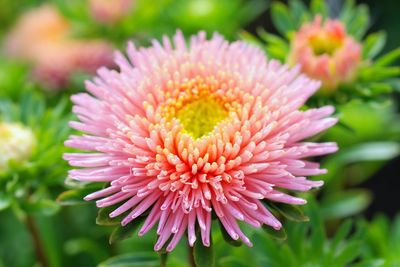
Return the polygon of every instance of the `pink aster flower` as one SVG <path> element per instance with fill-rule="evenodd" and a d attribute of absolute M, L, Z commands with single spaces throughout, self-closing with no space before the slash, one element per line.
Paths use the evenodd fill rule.
<path fill-rule="evenodd" d="M 113 49 L 111 45 L 105 41 L 95 40 L 82 40 L 72 39 L 70 24 L 58 11 L 53 5 L 44 5 L 43 6 L 30 10 L 22 16 L 6 38 L 5 45 L 5 52 L 10 57 L 29 62 L 33 65 L 33 78 L 48 88 L 56 88 L 64 87 L 72 74 L 77 72 L 94 73 L 97 68 L 104 65 L 110 66 L 112 63 L 112 55 Z"/>
<path fill-rule="evenodd" d="M 107 182 L 106 188 L 86 196 L 85 200 L 95 200 L 98 207 L 120 205 L 109 216 L 116 217 L 123 214 L 122 225 L 126 225 L 139 216 L 147 216 L 138 234 L 143 235 L 156 225 L 159 237 L 154 250 L 159 250 L 170 240 L 166 248 L 170 252 L 186 232 L 191 247 L 196 239 L 195 228 L 199 227 L 202 243 L 206 246 L 210 245 L 211 220 L 213 211 L 233 240 L 240 239 L 251 247 L 252 243 L 239 227 L 238 221 L 243 221 L 255 227 L 265 224 L 277 229 L 281 229 L 281 224 L 261 201 L 273 201 L 297 205 L 307 203 L 303 199 L 284 193 L 288 190 L 306 191 L 322 185 L 321 181 L 310 181 L 305 177 L 325 173 L 317 164 L 306 159 L 337 151 L 336 143 L 315 143 L 304 140 L 336 124 L 336 119 L 328 117 L 335 111 L 330 106 L 304 111 L 298 110 L 318 88 L 320 83 L 299 74 L 299 68 L 290 69 L 274 61 L 267 61 L 262 51 L 241 41 L 229 43 L 217 34 L 207 41 L 204 31 L 192 37 L 187 45 L 180 31 L 171 40 L 164 36 L 162 43 L 154 41 L 152 47 L 138 49 L 130 42 L 127 51 L 127 58 L 117 53 L 116 62 L 120 68 L 119 72 L 103 68 L 98 71 L 98 77 L 86 84 L 88 92 L 75 95 L 71 98 L 75 105 L 73 109 L 80 121 L 71 122 L 70 126 L 86 134 L 79 136 L 71 136 L 65 145 L 91 152 L 66 154 L 65 158 L 72 166 L 83 167 L 70 171 L 69 177 L 84 182 Z"/>
<path fill-rule="evenodd" d="M 329 93 L 335 90 L 339 84 L 347 83 L 353 80 L 361 59 L 361 45 L 354 40 L 351 36 L 347 35 L 344 25 L 340 21 L 328 19 L 326 22 L 323 22 L 321 16 L 316 16 L 313 22 L 304 24 L 294 36 L 291 45 L 291 51 L 288 57 L 288 61 L 290 65 L 300 64 L 302 71 L 312 78 L 317 79 L 322 81 L 322 88 L 324 93 Z"/>
<path fill-rule="evenodd" d="M 112 24 L 117 22 L 127 15 L 131 12 L 134 4 L 134 0 L 89 0 L 90 11 L 93 18 L 97 21 L 101 23 L 108 24 Z"/>

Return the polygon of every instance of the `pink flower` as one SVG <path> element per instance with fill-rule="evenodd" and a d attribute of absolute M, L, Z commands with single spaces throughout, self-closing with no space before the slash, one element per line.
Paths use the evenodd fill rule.
<path fill-rule="evenodd" d="M 123 18 L 123 17 L 128 15 L 132 10 L 134 4 L 134 0 L 89 0 L 90 10 L 92 17 L 97 21 L 101 23 L 108 24 L 112 24 L 117 22 Z"/>
<path fill-rule="evenodd" d="M 320 83 L 299 74 L 299 68 L 289 69 L 275 61 L 267 61 L 263 53 L 258 49 L 240 41 L 229 43 L 217 34 L 207 41 L 204 31 L 192 37 L 188 45 L 179 31 L 173 38 L 173 42 L 164 36 L 162 44 L 153 40 L 153 47 L 137 49 L 130 43 L 127 50 L 127 59 L 121 54 L 116 55 L 116 62 L 120 68 L 120 72 L 102 68 L 93 82 L 86 82 L 87 89 L 91 95 L 84 93 L 73 96 L 74 110 L 80 121 L 72 121 L 70 126 L 86 134 L 72 137 L 66 142 L 67 146 L 93 152 L 65 154 L 65 158 L 72 166 L 84 167 L 69 171 L 70 178 L 85 182 L 106 182 L 109 186 L 87 196 L 86 200 L 95 200 L 98 207 L 121 205 L 109 215 L 115 217 L 124 214 L 121 224 L 125 226 L 139 216 L 148 216 L 138 234 L 143 235 L 157 224 L 158 240 L 154 248 L 159 251 L 170 238 L 167 250 L 172 251 L 186 230 L 190 246 L 194 245 L 196 222 L 200 229 L 202 244 L 210 246 L 211 217 L 214 212 L 230 236 L 235 240 L 240 239 L 248 245 L 253 245 L 239 227 L 238 221 L 243 221 L 255 227 L 265 224 L 280 230 L 281 224 L 260 200 L 281 202 L 298 205 L 307 203 L 303 199 L 281 192 L 279 189 L 305 191 L 322 185 L 322 181 L 310 181 L 304 177 L 326 173 L 318 164 L 304 159 L 337 151 L 336 143 L 317 143 L 302 141 L 332 126 L 338 120 L 327 117 L 335 111 L 330 106 L 304 111 L 298 110 L 318 88 Z"/>
<path fill-rule="evenodd" d="M 113 49 L 109 43 L 98 40 L 78 40 L 70 38 L 71 29 L 68 21 L 51 5 L 45 5 L 29 11 L 21 17 L 6 39 L 5 48 L 6 54 L 10 57 L 29 62 L 33 65 L 33 77 L 44 86 L 50 88 L 58 88 L 66 86 L 71 75 L 77 72 L 85 72 L 94 73 L 97 68 L 103 65 L 111 66 Z"/>
<path fill-rule="evenodd" d="M 322 81 L 322 93 L 329 93 L 335 90 L 338 85 L 352 81 L 355 75 L 361 59 L 361 45 L 354 40 L 351 36 L 347 35 L 344 25 L 339 20 L 328 20 L 323 24 L 321 16 L 316 16 L 313 22 L 304 24 L 294 36 L 291 45 L 291 51 L 288 57 L 288 61 L 290 65 L 300 64 L 303 72 L 312 78 L 317 79 Z"/>

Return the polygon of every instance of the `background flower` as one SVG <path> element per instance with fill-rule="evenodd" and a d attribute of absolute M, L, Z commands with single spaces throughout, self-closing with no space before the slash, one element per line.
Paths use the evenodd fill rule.
<path fill-rule="evenodd" d="M 361 60 L 361 45 L 356 42 L 352 37 L 347 35 L 344 25 L 338 20 L 329 20 L 323 21 L 322 16 L 316 16 L 313 22 L 304 24 L 294 35 L 291 45 L 291 49 L 287 60 L 290 65 L 300 64 L 302 71 L 312 78 L 322 81 L 322 93 L 329 94 L 341 84 L 349 83 L 353 81 Z"/>
<path fill-rule="evenodd" d="M 66 124 L 68 117 L 63 115 L 66 105 L 62 102 L 55 107 L 46 109 L 46 104 L 41 96 L 31 92 L 24 92 L 17 103 L 4 99 L 0 99 L 0 140 L 1 148 L 0 188 L 1 210 L 11 208 L 19 217 L 24 218 L 27 213 L 36 212 L 52 213 L 59 210 L 53 199 L 57 192 L 54 188 L 60 189 L 66 169 L 64 164 L 60 164 L 59 159 L 65 150 L 61 143 L 70 132 Z"/>
<path fill-rule="evenodd" d="M 72 38 L 70 25 L 66 18 L 63 17 L 53 5 L 44 5 L 29 11 L 17 22 L 14 28 L 9 34 L 5 43 L 5 53 L 10 57 L 31 63 L 33 66 L 33 77 L 45 87 L 56 89 L 64 88 L 68 83 L 70 78 L 73 73 L 82 72 L 94 73 L 97 68 L 104 65 L 111 66 L 112 48 L 108 42 L 99 40 L 79 40 Z"/>
<path fill-rule="evenodd" d="M 279 59 L 292 65 L 299 64 L 305 72 L 313 78 L 320 79 L 323 83 L 322 94 L 318 94 L 307 104 L 319 106 L 324 103 L 344 103 L 354 99 L 372 100 L 377 101 L 384 100 L 393 89 L 398 89 L 397 83 L 390 80 L 400 75 L 400 68 L 395 64 L 400 55 L 400 49 L 393 50 L 386 54 L 380 54 L 385 46 L 386 36 L 382 31 L 369 34 L 365 36 L 371 22 L 367 5 L 355 5 L 353 1 L 347 0 L 341 6 L 339 2 L 326 3 L 320 0 L 311 0 L 309 8 L 301 0 L 293 0 L 287 5 L 276 0 L 271 6 L 271 20 L 281 36 L 259 29 L 259 35 L 262 42 L 250 34 L 242 33 L 243 38 L 262 47 L 270 57 Z"/>
<path fill-rule="evenodd" d="M 94 19 L 101 23 L 112 24 L 117 22 L 130 13 L 134 5 L 134 0 L 117 0 L 113 1 L 105 0 L 90 0 L 89 3 L 91 13 Z"/>

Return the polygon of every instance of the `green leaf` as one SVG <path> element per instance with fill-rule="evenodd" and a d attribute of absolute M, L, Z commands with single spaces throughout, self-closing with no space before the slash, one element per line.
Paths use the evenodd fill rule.
<path fill-rule="evenodd" d="M 388 78 L 395 77 L 400 75 L 400 67 L 382 67 L 375 65 L 371 66 L 360 69 L 359 73 L 359 77 L 361 81 L 367 81 L 365 82 L 374 81 L 380 81 Z"/>
<path fill-rule="evenodd" d="M 142 216 L 139 216 L 139 217 L 133 220 L 132 222 L 125 226 L 120 225 L 114 229 L 109 238 L 109 243 L 112 244 L 118 241 L 124 240 L 133 237 L 133 236 L 137 231 L 142 222 L 144 222 L 144 221 L 146 217 Z"/>
<path fill-rule="evenodd" d="M 336 266 L 348 266 L 348 264 L 352 262 L 354 259 L 358 257 L 357 253 L 355 253 L 360 247 L 360 242 L 356 241 L 352 241 L 354 242 L 348 242 L 340 252 L 338 255 L 335 255 L 335 259 L 334 259 Z"/>
<path fill-rule="evenodd" d="M 10 205 L 11 204 L 11 200 L 5 193 L 1 192 L 0 193 L 0 211 L 7 209 Z"/>
<path fill-rule="evenodd" d="M 368 86 L 369 91 L 372 95 L 385 94 L 392 92 L 392 87 L 390 84 L 382 82 L 372 82 L 374 83 L 370 83 Z"/>
<path fill-rule="evenodd" d="M 368 6 L 362 4 L 357 6 L 354 13 L 353 13 L 351 18 L 349 18 L 349 22 L 347 24 L 347 30 L 349 34 L 353 35 L 356 39 L 361 40 L 366 31 L 369 26 L 369 11 Z"/>
<path fill-rule="evenodd" d="M 82 204 L 86 203 L 83 198 L 94 191 L 91 187 L 90 189 L 75 189 L 66 191 L 62 193 L 57 197 L 57 201 L 60 205 L 64 206 L 68 206 L 73 205 Z"/>
<path fill-rule="evenodd" d="M 301 210 L 301 209 L 296 206 L 292 205 L 285 204 L 279 203 L 270 203 L 271 206 L 276 210 L 283 216 L 289 220 L 294 221 L 300 222 L 304 222 L 309 221 L 309 218 L 306 216 L 304 214 Z"/>
<path fill-rule="evenodd" d="M 280 2 L 275 2 L 272 4 L 271 11 L 271 17 L 274 24 L 277 28 L 278 31 L 284 36 L 288 37 L 289 33 L 296 30 L 295 23 L 289 12 L 287 6 Z"/>
<path fill-rule="evenodd" d="M 257 37 L 250 33 L 244 30 L 241 30 L 238 35 L 240 36 L 238 37 L 245 41 L 256 46 L 261 48 L 262 49 L 263 49 L 263 45 Z"/>
<path fill-rule="evenodd" d="M 366 190 L 362 189 L 356 189 L 352 190 L 344 191 L 340 192 L 336 192 L 327 196 L 322 200 L 321 205 L 321 211 L 325 219 L 338 218 L 342 218 L 356 214 L 362 211 L 367 208 L 370 203 L 372 199 L 370 192 Z"/>
<path fill-rule="evenodd" d="M 347 164 L 352 163 L 366 161 L 374 161 L 383 160 L 381 161 L 389 160 L 395 157 L 400 154 L 400 144 L 396 142 L 392 142 L 388 141 L 389 142 L 376 142 L 364 143 L 353 147 L 349 149 L 344 153 L 340 155 L 340 161 L 347 163 Z"/>
<path fill-rule="evenodd" d="M 347 25 L 352 18 L 354 13 L 354 9 L 355 1 L 353 0 L 346 0 L 341 11 L 339 16 L 340 20 L 344 22 Z"/>
<path fill-rule="evenodd" d="M 264 231 L 266 233 L 271 237 L 278 240 L 285 240 L 287 239 L 287 235 L 285 230 L 283 227 L 279 230 L 276 230 L 270 226 L 264 224 L 263 223 L 262 228 Z"/>
<path fill-rule="evenodd" d="M 312 0 L 310 5 L 311 9 L 312 12 L 314 16 L 316 15 L 320 15 L 324 18 L 327 18 L 329 14 L 328 15 L 328 10 L 324 0 Z"/>
<path fill-rule="evenodd" d="M 271 34 L 262 29 L 261 29 L 257 31 L 260 38 L 264 40 L 267 44 L 265 50 L 268 56 L 272 58 L 278 59 L 284 62 L 286 57 L 289 52 L 289 45 L 285 39 L 281 38 L 280 37 L 273 34 Z"/>
<path fill-rule="evenodd" d="M 304 3 L 300 0 L 289 0 L 289 9 L 290 13 L 294 20 L 296 25 L 296 28 L 299 28 L 304 22 L 310 18 L 310 15 Z"/>
<path fill-rule="evenodd" d="M 400 78 L 395 78 L 387 80 L 388 85 L 390 85 L 393 90 L 399 93 L 400 91 Z"/>
<path fill-rule="evenodd" d="M 340 243 L 340 242 L 344 241 L 347 235 L 349 234 L 353 224 L 354 223 L 350 220 L 348 220 L 346 221 L 340 225 L 339 229 L 336 232 L 331 242 L 331 246 L 330 250 L 334 253 Z"/>
<path fill-rule="evenodd" d="M 352 267 L 377 267 L 384 266 L 385 260 L 383 259 L 374 259 L 372 260 L 362 261 L 362 262 L 352 265 Z"/>
<path fill-rule="evenodd" d="M 263 29 L 258 29 L 260 30 L 257 30 L 258 35 L 266 42 L 273 45 L 279 46 L 286 49 L 287 50 L 289 50 L 289 45 L 287 41 L 282 38 L 278 36 L 267 32 Z"/>
<path fill-rule="evenodd" d="M 386 54 L 377 59 L 374 65 L 380 67 L 387 66 L 394 62 L 400 58 L 400 47 L 397 48 Z"/>
<path fill-rule="evenodd" d="M 386 42 L 386 36 L 385 32 L 381 31 L 381 32 L 372 33 L 367 36 L 365 41 L 363 45 L 363 49 L 362 54 L 363 52 L 363 58 L 370 59 L 374 58 L 377 55 L 381 52 Z"/>
<path fill-rule="evenodd" d="M 120 218 L 118 217 L 110 218 L 109 214 L 117 208 L 115 205 L 111 206 L 102 208 L 99 209 L 98 214 L 96 219 L 96 223 L 99 225 L 108 226 L 112 226 L 119 225 L 120 223 Z"/>
<path fill-rule="evenodd" d="M 215 258 L 213 248 L 211 237 L 210 238 L 210 246 L 208 247 L 204 246 L 203 243 L 199 241 L 195 243 L 193 251 L 193 255 L 195 263 L 197 267 L 213 267 L 215 262 Z M 197 239 L 201 240 L 201 237 Z"/>
<path fill-rule="evenodd" d="M 99 264 L 99 267 L 158 267 L 159 265 L 159 260 L 157 254 L 154 252 L 138 252 L 136 253 L 126 254 L 117 256 L 109 259 Z"/>
<path fill-rule="evenodd" d="M 24 203 L 23 208 L 29 213 L 39 213 L 48 216 L 54 215 L 55 213 L 59 211 L 60 207 L 55 201 L 48 199 L 43 198 L 45 199 L 42 199 L 31 202 Z"/>
<path fill-rule="evenodd" d="M 224 257 L 218 260 L 218 265 L 216 266 L 225 267 L 247 267 L 250 265 L 247 263 L 242 263 L 237 257 L 233 256 L 226 256 L 228 257 Z"/>

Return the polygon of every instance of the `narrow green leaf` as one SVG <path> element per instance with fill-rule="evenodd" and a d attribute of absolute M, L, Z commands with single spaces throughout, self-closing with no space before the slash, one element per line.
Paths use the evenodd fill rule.
<path fill-rule="evenodd" d="M 263 224 L 262 227 L 263 231 L 273 238 L 279 240 L 285 240 L 287 239 L 287 235 L 285 229 L 283 227 L 279 230 L 276 230 L 274 229 L 270 226 Z"/>
<path fill-rule="evenodd" d="M 358 5 L 353 14 L 353 16 L 350 20 L 347 25 L 347 30 L 349 34 L 353 35 L 356 39 L 361 40 L 363 35 L 364 35 L 369 26 L 369 11 L 368 6 L 361 4 L 362 5 Z"/>
<path fill-rule="evenodd" d="M 87 195 L 94 191 L 91 187 L 90 189 L 75 189 L 66 191 L 62 193 L 57 197 L 57 201 L 60 205 L 65 206 L 73 205 L 82 204 L 86 203 L 83 198 Z"/>
<path fill-rule="evenodd" d="M 239 38 L 247 42 L 263 49 L 263 45 L 259 39 L 257 37 L 250 33 L 244 30 L 243 30 L 239 32 Z"/>
<path fill-rule="evenodd" d="M 371 195 L 369 191 L 362 189 L 355 189 L 353 190 L 343 191 L 334 193 L 324 198 L 321 203 L 321 211 L 324 217 L 328 219 L 335 218 L 342 218 L 356 214 L 362 211 L 367 208 L 371 201 Z"/>
<path fill-rule="evenodd" d="M 361 81 L 369 82 L 370 81 L 380 81 L 388 78 L 395 77 L 400 75 L 400 67 L 382 67 L 375 65 L 367 67 L 360 69 L 359 73 L 359 77 Z"/>
<path fill-rule="evenodd" d="M 344 22 L 347 25 L 352 18 L 353 18 L 355 1 L 353 0 L 346 0 L 341 11 L 339 16 L 340 20 Z"/>
<path fill-rule="evenodd" d="M 389 160 L 395 157 L 400 154 L 400 143 L 395 142 L 386 141 L 388 142 L 376 142 L 364 143 L 350 148 L 339 155 L 340 156 L 337 160 L 346 164 L 365 161 Z"/>
<path fill-rule="evenodd" d="M 157 254 L 154 252 L 138 252 L 136 253 L 126 254 L 117 256 L 109 259 L 99 264 L 99 267 L 158 267 L 159 265 L 159 260 Z"/>
<path fill-rule="evenodd" d="M 118 241 L 120 241 L 133 237 L 134 235 L 137 231 L 139 227 L 144 221 L 146 217 L 142 216 L 139 216 L 139 217 L 133 220 L 132 222 L 125 226 L 120 225 L 115 228 L 111 234 L 109 238 L 109 243 L 112 244 Z"/>
<path fill-rule="evenodd" d="M 278 36 L 267 32 L 263 29 L 258 29 L 260 30 L 257 30 L 258 35 L 266 42 L 269 44 L 271 44 L 283 47 L 287 49 L 287 50 L 289 49 L 289 45 L 287 41 L 284 39 Z"/>
<path fill-rule="evenodd" d="M 385 32 L 381 31 L 381 32 L 372 33 L 367 36 L 365 41 L 364 41 L 362 54 L 363 52 L 363 58 L 370 59 L 374 58 L 377 55 L 381 52 L 386 42 L 386 36 Z"/>
<path fill-rule="evenodd" d="M 387 85 L 389 85 L 392 89 L 393 90 L 399 93 L 400 91 L 400 78 L 393 78 L 388 80 L 387 81 Z"/>
<path fill-rule="evenodd" d="M 99 209 L 98 214 L 96 219 L 96 223 L 99 225 L 108 226 L 112 226 L 119 225 L 120 223 L 120 217 L 110 218 L 109 214 L 117 208 L 115 205 L 107 207 L 101 208 Z"/>
<path fill-rule="evenodd" d="M 197 267 L 213 267 L 215 262 L 215 258 L 212 243 L 211 236 L 210 238 L 210 246 L 208 247 L 204 246 L 202 242 L 199 241 L 195 243 L 193 251 L 193 255 L 195 263 Z M 197 239 L 201 240 L 201 237 Z"/>
<path fill-rule="evenodd" d="M 328 15 L 328 10 L 324 0 L 312 0 L 310 5 L 311 9 L 312 12 L 314 16 L 316 15 L 320 15 L 324 18 L 327 18 L 329 14 Z"/>
<path fill-rule="evenodd" d="M 276 210 L 283 216 L 289 220 L 300 222 L 304 222 L 309 221 L 309 218 L 306 216 L 304 214 L 297 206 L 279 203 L 270 203 L 271 206 Z"/>
<path fill-rule="evenodd" d="M 398 60 L 400 57 L 400 47 L 397 48 L 386 54 L 377 59 L 374 65 L 380 67 L 387 66 Z"/>
<path fill-rule="evenodd" d="M 274 24 L 277 28 L 278 31 L 284 36 L 288 37 L 289 33 L 296 30 L 295 23 L 289 12 L 287 6 L 280 2 L 274 2 L 271 7 L 271 17 Z"/>
<path fill-rule="evenodd" d="M 363 261 L 359 263 L 352 265 L 352 267 L 379 267 L 384 266 L 385 262 L 385 260 L 383 259 L 372 259 L 374 260 L 369 260 Z"/>
<path fill-rule="evenodd" d="M 346 221 L 340 225 L 339 229 L 336 232 L 331 242 L 331 246 L 330 250 L 334 253 L 341 241 L 345 240 L 346 236 L 349 234 L 353 224 L 351 220 L 348 220 Z"/>
<path fill-rule="evenodd" d="M 0 193 L 0 211 L 7 209 L 10 205 L 11 204 L 11 200 L 5 193 L 1 192 Z"/>
<path fill-rule="evenodd" d="M 248 262 L 246 263 L 242 263 L 241 260 L 234 256 L 226 256 L 228 257 L 224 257 L 218 260 L 218 265 L 216 266 L 225 267 L 247 267 L 249 266 Z"/>
<path fill-rule="evenodd" d="M 50 216 L 54 214 L 59 211 L 60 207 L 55 201 L 48 199 L 45 198 L 31 202 L 27 202 L 23 204 L 23 208 L 29 213 L 38 213 L 42 214 L 46 216 Z"/>
<path fill-rule="evenodd" d="M 310 17 L 310 15 L 304 3 L 300 0 L 289 0 L 289 9 L 290 13 L 293 18 L 294 19 L 296 28 L 298 28 L 302 25 L 305 20 L 305 19 Z"/>
<path fill-rule="evenodd" d="M 348 266 L 354 259 L 358 257 L 358 253 L 355 253 L 356 250 L 357 252 L 360 248 L 360 242 L 356 241 L 352 241 L 354 242 L 350 242 L 346 243 L 346 246 L 342 249 L 338 255 L 335 255 L 335 259 L 334 259 L 336 266 Z"/>

